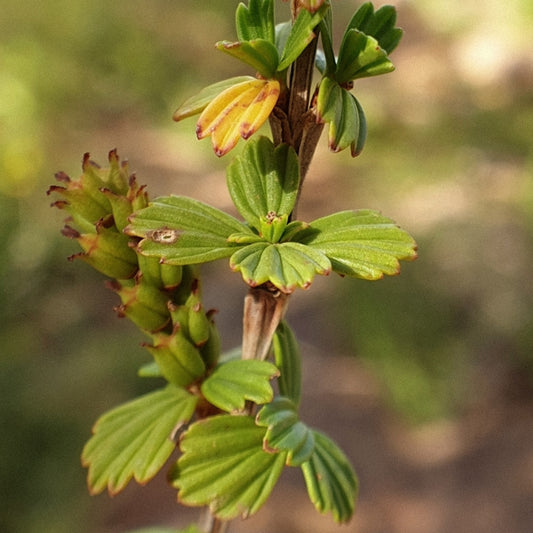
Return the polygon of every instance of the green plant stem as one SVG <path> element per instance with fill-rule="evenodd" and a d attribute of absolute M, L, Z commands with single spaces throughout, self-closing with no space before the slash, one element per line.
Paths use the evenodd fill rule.
<path fill-rule="evenodd" d="M 300 163 L 300 178 L 299 195 L 324 125 L 317 123 L 315 113 L 309 110 L 312 80 L 318 37 L 318 27 L 315 37 L 296 61 L 291 71 L 289 99 L 275 109 L 270 119 L 270 123 L 274 144 L 289 143 L 296 149 Z M 274 334 L 285 313 L 290 296 L 283 293 L 268 282 L 258 287 L 250 287 L 244 301 L 242 349 L 242 358 L 264 360 L 268 357 Z M 206 517 L 208 526 L 205 530 L 209 533 L 226 533 L 229 522 L 220 520 L 209 513 Z M 255 406 L 252 402 L 247 402 L 243 414 L 253 414 Z M 293 0 L 291 4 L 293 20 L 297 17 L 298 4 Z"/>

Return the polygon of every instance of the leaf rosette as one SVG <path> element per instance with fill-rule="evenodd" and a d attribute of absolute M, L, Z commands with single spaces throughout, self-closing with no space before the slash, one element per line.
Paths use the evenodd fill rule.
<path fill-rule="evenodd" d="M 290 293 L 297 288 L 308 288 L 317 274 L 326 275 L 332 270 L 340 274 L 372 280 L 399 273 L 399 260 L 410 260 L 416 258 L 416 244 L 409 234 L 395 225 L 391 220 L 372 210 L 347 211 L 321 218 L 309 223 L 288 220 L 296 201 L 299 184 L 298 160 L 294 150 L 286 145 L 275 147 L 268 138 L 261 137 L 247 144 L 243 152 L 227 169 L 227 180 L 231 196 L 245 223 L 215 208 L 190 198 L 173 196 L 157 199 L 148 207 L 133 215 L 126 233 L 143 238 L 137 248 L 143 254 L 160 257 L 162 262 L 177 265 L 202 263 L 229 256 L 231 269 L 240 272 L 245 282 L 251 286 L 258 286 L 269 282 L 285 293 Z"/>

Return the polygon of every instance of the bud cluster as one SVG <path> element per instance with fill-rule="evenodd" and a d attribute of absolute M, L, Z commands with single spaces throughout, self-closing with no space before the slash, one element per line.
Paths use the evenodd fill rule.
<path fill-rule="evenodd" d="M 118 316 L 126 317 L 151 337 L 151 344 L 144 344 L 156 361 L 161 376 L 171 383 L 183 387 L 193 384 L 216 364 L 220 350 L 218 333 L 213 321 L 213 311 L 205 312 L 201 302 L 201 294 L 198 273 L 193 267 L 172 265 L 160 262 L 159 258 L 143 256 L 137 250 L 136 241 L 123 232 L 131 213 L 148 205 L 148 197 L 144 186 L 138 186 L 135 174 L 129 174 L 127 163 L 120 160 L 115 149 L 109 153 L 109 168 L 103 170 L 85 154 L 82 165 L 83 175 L 76 181 L 61 171 L 54 176 L 62 184 L 50 186 L 48 193 L 60 196 L 52 205 L 68 212 L 62 234 L 77 241 L 83 251 L 73 255 L 68 259 L 81 259 L 111 279 L 106 285 L 119 295 L 121 303 L 115 307 Z"/>

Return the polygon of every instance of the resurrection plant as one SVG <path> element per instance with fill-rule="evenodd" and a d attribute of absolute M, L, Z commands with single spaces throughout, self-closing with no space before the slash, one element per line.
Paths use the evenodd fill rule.
<path fill-rule="evenodd" d="M 352 91 L 356 79 L 388 73 L 395 68 L 388 57 L 401 39 L 394 8 L 388 5 L 376 10 L 370 2 L 360 6 L 347 25 L 337 52 L 333 47 L 331 4 L 326 0 L 291 1 L 289 21 L 275 25 L 274 0 L 250 0 L 236 8 L 236 41 L 217 42 L 216 48 L 250 66 L 255 73 L 214 83 L 186 101 L 173 116 L 178 121 L 197 114 L 196 133 L 199 139 L 210 137 L 216 156 L 228 154 L 240 139 L 248 140 L 268 120 L 272 137 L 255 135 L 227 167 L 227 185 L 239 219 L 191 197 L 164 196 L 152 200 L 114 150 L 109 153 L 109 168 L 101 169 L 85 154 L 81 177 L 75 181 L 61 171 L 49 191 L 56 199 L 53 205 L 69 213 L 63 234 L 77 241 L 83 251 L 75 255 L 111 279 L 106 283 L 118 296 L 117 315 L 129 318 L 148 338 L 143 344 L 153 359 L 139 370 L 139 376 L 159 379 L 159 388 L 101 415 L 81 455 L 91 493 L 120 493 L 133 478 L 142 485 L 157 475 L 177 446 L 180 454 L 167 475 L 182 505 L 207 507 L 205 522 L 186 531 L 223 531 L 231 519 L 252 515 L 265 503 L 284 467 L 300 467 L 311 501 L 320 513 L 330 513 L 336 522 L 347 522 L 354 512 L 358 484 L 356 475 L 345 455 L 329 437 L 300 420 L 301 362 L 297 340 L 283 317 L 292 292 L 310 287 L 315 276 L 334 272 L 342 276 L 372 280 L 399 273 L 399 261 L 416 258 L 416 244 L 410 235 L 377 211 L 362 209 L 327 214 L 310 222 L 297 219 L 295 214 L 304 179 L 323 129 L 327 125 L 329 147 L 334 153 L 349 147 L 353 156 L 360 154 L 367 136 L 364 110 Z M 199 264 L 227 258 L 230 269 L 240 273 L 245 286 L 242 346 L 230 353 L 222 353 L 213 311 L 203 307 Z"/>

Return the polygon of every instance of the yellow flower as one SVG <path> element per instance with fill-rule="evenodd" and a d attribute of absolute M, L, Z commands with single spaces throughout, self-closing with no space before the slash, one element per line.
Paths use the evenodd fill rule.
<path fill-rule="evenodd" d="M 196 128 L 197 139 L 201 139 L 210 136 L 215 154 L 220 157 L 234 148 L 240 138 L 246 139 L 259 129 L 269 116 L 276 104 L 280 93 L 280 83 L 276 80 L 263 80 L 254 78 L 234 85 L 226 89 L 216 96 L 203 110 L 198 120 Z"/>

